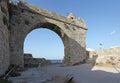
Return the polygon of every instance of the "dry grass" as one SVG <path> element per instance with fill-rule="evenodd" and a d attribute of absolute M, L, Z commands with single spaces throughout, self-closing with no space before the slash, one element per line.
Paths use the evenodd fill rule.
<path fill-rule="evenodd" d="M 58 83 L 77 83 L 74 81 L 74 77 L 70 76 L 72 75 L 68 75 L 66 76 L 56 76 L 52 77 L 52 80 L 57 82 Z"/>

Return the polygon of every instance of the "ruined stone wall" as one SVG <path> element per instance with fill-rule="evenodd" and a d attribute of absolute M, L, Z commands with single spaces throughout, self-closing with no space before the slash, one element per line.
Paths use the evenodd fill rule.
<path fill-rule="evenodd" d="M 91 51 L 89 54 L 89 58 L 93 58 L 96 57 L 96 59 L 95 63 L 98 65 L 104 65 L 108 64 L 115 65 L 120 67 L 120 47 L 113 47 L 115 48 L 111 48 L 103 50 Z"/>
<path fill-rule="evenodd" d="M 41 9 L 42 8 L 37 8 L 28 4 L 23 2 L 19 2 L 17 5 L 11 4 L 11 17 L 10 21 L 11 31 L 12 32 L 10 36 L 10 47 L 11 51 L 10 52 L 11 58 L 10 60 L 11 64 L 22 65 L 24 64 L 23 57 L 24 53 L 23 49 L 24 45 L 24 40 L 25 38 L 29 33 L 31 31 L 38 28 L 42 28 L 43 27 L 51 30 L 58 34 L 62 40 L 65 48 L 65 56 L 63 62 L 65 64 L 69 65 L 73 65 L 78 64 L 84 61 L 86 57 L 86 35 L 87 27 L 85 23 L 82 19 L 76 19 L 78 18 L 72 19 L 70 19 L 66 17 L 62 16 L 59 15 L 49 11 Z"/>
<path fill-rule="evenodd" d="M 9 22 L 8 24 L 9 20 L 9 17 L 7 5 L 7 0 L 0 0 L 0 75 L 3 75 L 8 68 L 9 66 L 9 34 L 8 30 Z"/>
<path fill-rule="evenodd" d="M 85 51 L 86 45 L 86 33 L 87 27 L 85 23 L 82 19 L 76 19 L 78 18 L 70 19 L 68 18 L 46 10 L 32 6 L 26 3 L 22 3 L 21 1 L 17 4 L 12 4 L 12 2 L 8 2 L 10 3 L 7 2 L 12 0 L 0 0 L 0 75 L 4 74 L 10 64 L 12 64 L 22 66 L 24 65 L 23 54 L 24 56 L 23 46 L 24 48 L 24 40 L 26 36 L 27 36 L 29 32 L 37 28 L 42 27 L 49 29 L 57 33 L 61 38 L 64 44 L 65 50 L 65 54 L 64 61 L 63 61 L 65 64 L 72 65 L 82 62 L 86 57 L 86 49 Z"/>
<path fill-rule="evenodd" d="M 24 66 L 27 67 L 34 67 L 43 66 L 50 65 L 51 64 L 50 60 L 46 60 L 45 58 L 35 58 L 31 55 L 33 54 L 24 54 Z"/>

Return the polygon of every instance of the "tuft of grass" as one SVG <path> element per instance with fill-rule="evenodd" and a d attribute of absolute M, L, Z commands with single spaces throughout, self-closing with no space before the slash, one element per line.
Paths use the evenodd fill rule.
<path fill-rule="evenodd" d="M 54 81 L 56 82 L 54 83 L 76 83 L 73 76 L 72 76 L 68 74 L 69 75 L 63 76 L 53 76 L 51 80 Z"/>
<path fill-rule="evenodd" d="M 0 83 L 12 83 L 12 81 L 6 79 L 0 78 Z"/>
<path fill-rule="evenodd" d="M 65 78 L 65 79 L 64 83 L 77 83 L 74 81 L 74 77 L 68 74 Z"/>
<path fill-rule="evenodd" d="M 14 77 L 22 75 L 20 74 L 18 68 L 16 68 L 11 72 L 10 72 L 9 76 Z"/>

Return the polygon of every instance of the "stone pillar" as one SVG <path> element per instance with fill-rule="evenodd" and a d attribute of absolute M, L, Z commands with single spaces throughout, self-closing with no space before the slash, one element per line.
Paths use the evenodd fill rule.
<path fill-rule="evenodd" d="M 70 65 L 74 65 L 82 63 L 86 60 L 87 57 L 86 52 L 86 30 L 81 28 L 74 27 L 70 26 L 69 28 L 72 28 L 70 29 L 74 28 L 74 30 L 70 32 L 69 32 L 67 37 L 64 36 L 63 40 L 65 45 L 65 56 L 63 62 L 65 64 Z"/>
<path fill-rule="evenodd" d="M 9 17 L 7 5 L 7 0 L 0 0 L 0 76 L 4 74 L 5 72 L 5 70 L 6 72 L 9 66 L 9 33 L 8 29 L 9 25 Z"/>

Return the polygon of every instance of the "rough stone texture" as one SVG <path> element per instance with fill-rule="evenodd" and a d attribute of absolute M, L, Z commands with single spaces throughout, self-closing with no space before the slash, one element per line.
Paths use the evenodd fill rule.
<path fill-rule="evenodd" d="M 7 0 L 0 0 L 0 75 L 3 75 L 9 66 L 9 36 L 8 27 L 9 23 L 7 22 L 9 22 L 9 18 L 7 6 Z"/>
<path fill-rule="evenodd" d="M 61 38 L 63 42 L 64 46 L 65 54 L 64 58 L 63 63 L 67 65 L 72 65 L 77 64 L 81 62 L 83 62 L 86 57 L 86 49 L 85 51 L 86 45 L 86 33 L 87 29 L 86 25 L 82 19 L 77 19 L 75 16 L 74 18 L 70 16 L 70 18 L 68 18 L 46 10 L 33 6 L 30 5 L 24 2 L 14 3 L 10 0 L 0 0 L 0 75 L 4 74 L 10 64 L 13 65 L 11 64 L 22 66 L 24 65 L 24 53 L 23 49 L 24 45 L 24 41 L 27 35 L 33 30 L 39 28 L 46 28 L 51 30 L 57 33 Z"/>
<path fill-rule="evenodd" d="M 98 65 L 108 65 L 106 64 L 114 65 L 120 67 L 120 47 L 114 47 L 116 48 L 111 48 L 103 50 L 95 51 L 91 51 L 89 54 L 89 58 L 91 58 L 95 60 L 95 64 Z"/>
<path fill-rule="evenodd" d="M 32 54 L 24 54 L 24 59 L 31 58 L 33 58 Z"/>
<path fill-rule="evenodd" d="M 23 65 L 24 62 L 23 57 L 24 54 L 23 49 L 24 45 L 24 40 L 29 33 L 31 31 L 37 28 L 39 28 L 43 27 L 51 30 L 57 33 L 61 38 L 63 42 L 65 49 L 65 54 L 63 62 L 64 64 L 71 65 L 77 64 L 83 61 L 86 57 L 86 49 L 85 51 L 86 45 L 86 32 L 87 28 L 86 25 L 82 19 L 75 19 L 77 18 L 72 19 L 66 18 L 68 17 L 61 16 L 55 13 L 45 10 L 42 9 L 34 6 L 32 6 L 24 2 L 19 2 L 19 3 L 15 5 L 16 4 L 10 4 L 9 9 L 10 7 L 10 33 L 11 31 L 10 38 L 10 50 L 11 48 L 10 55 L 10 60 L 11 64 L 22 65 Z"/>
<path fill-rule="evenodd" d="M 47 60 L 43 58 L 33 58 L 32 54 L 24 54 L 24 66 L 29 67 L 34 67 L 43 66 L 50 65 L 51 64 L 50 60 Z"/>

